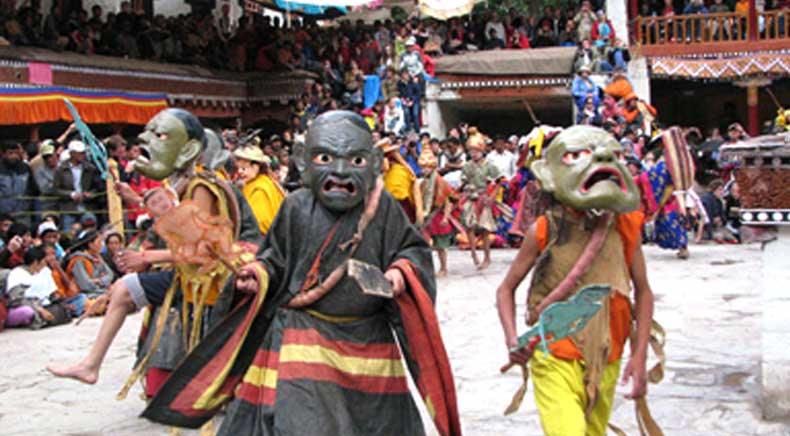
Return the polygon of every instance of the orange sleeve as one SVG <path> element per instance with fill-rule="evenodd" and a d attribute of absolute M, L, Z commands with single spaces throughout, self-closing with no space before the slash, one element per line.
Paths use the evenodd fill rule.
<path fill-rule="evenodd" d="M 546 247 L 548 240 L 548 224 L 546 216 L 539 216 L 536 220 L 536 239 L 539 251 L 542 252 Z"/>
<path fill-rule="evenodd" d="M 640 241 L 642 228 L 644 221 L 644 214 L 640 211 L 635 211 L 625 214 L 618 215 L 616 219 L 616 228 L 622 239 L 625 258 L 629 269 L 633 260 L 633 255 L 636 248 Z"/>

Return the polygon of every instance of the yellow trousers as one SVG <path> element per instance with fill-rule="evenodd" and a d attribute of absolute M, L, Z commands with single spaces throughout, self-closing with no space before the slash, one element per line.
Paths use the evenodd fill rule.
<path fill-rule="evenodd" d="M 592 411 L 589 420 L 585 419 L 585 412 L 587 404 L 587 397 L 583 380 L 584 366 L 582 361 L 558 359 L 551 355 L 546 356 L 537 350 L 529 364 L 535 392 L 535 399 L 539 412 L 544 433 L 548 436 L 605 436 L 614 397 L 615 389 L 619 376 L 621 360 L 617 360 L 606 367 L 601 380 L 597 402 Z"/>

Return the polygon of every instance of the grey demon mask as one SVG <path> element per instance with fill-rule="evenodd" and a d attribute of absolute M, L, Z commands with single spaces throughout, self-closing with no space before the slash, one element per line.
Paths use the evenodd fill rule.
<path fill-rule="evenodd" d="M 383 156 L 380 149 L 374 147 L 369 127 L 362 117 L 350 111 L 329 111 L 316 118 L 308 129 L 304 145 L 297 145 L 294 155 L 294 160 L 301 173 L 305 187 L 311 189 L 320 203 L 328 209 L 335 212 L 343 212 L 351 209 L 363 202 L 366 196 L 373 188 L 381 168 Z"/>

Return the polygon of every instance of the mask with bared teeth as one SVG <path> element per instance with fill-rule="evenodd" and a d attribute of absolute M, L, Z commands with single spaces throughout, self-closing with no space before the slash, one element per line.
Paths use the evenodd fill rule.
<path fill-rule="evenodd" d="M 639 204 L 639 194 L 635 184 L 626 166 L 623 148 L 610 134 L 599 128 L 588 126 L 574 126 L 563 131 L 554 138 L 545 152 L 544 158 L 532 163 L 531 169 L 541 184 L 543 190 L 551 193 L 558 202 L 579 211 L 594 210 L 608 210 L 620 213 L 626 213 L 637 209 Z"/>
<path fill-rule="evenodd" d="M 305 144 L 297 146 L 294 155 L 294 160 L 302 174 L 304 185 L 312 191 L 320 203 L 328 209 L 335 212 L 343 212 L 351 209 L 362 203 L 366 195 L 373 187 L 380 172 L 383 156 L 381 150 L 373 147 L 372 135 L 367 124 L 361 116 L 349 111 L 330 111 L 321 115 L 314 120 L 307 131 Z"/>

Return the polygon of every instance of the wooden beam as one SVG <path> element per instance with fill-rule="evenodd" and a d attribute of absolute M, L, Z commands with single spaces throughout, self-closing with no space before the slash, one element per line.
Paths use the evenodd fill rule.
<path fill-rule="evenodd" d="M 564 87 L 522 87 L 518 88 L 512 87 L 506 88 L 465 88 L 457 90 L 463 99 L 514 99 L 529 98 L 541 100 L 559 98 L 570 98 L 570 91 Z"/>
<path fill-rule="evenodd" d="M 777 39 L 779 40 L 771 40 L 752 42 L 726 42 L 696 43 L 685 44 L 683 43 L 671 43 L 660 45 L 643 46 L 630 48 L 633 50 L 638 50 L 642 55 L 647 57 L 670 56 L 705 55 L 719 53 L 734 53 L 739 52 L 744 53 L 787 49 L 788 44 L 787 40 Z"/>

